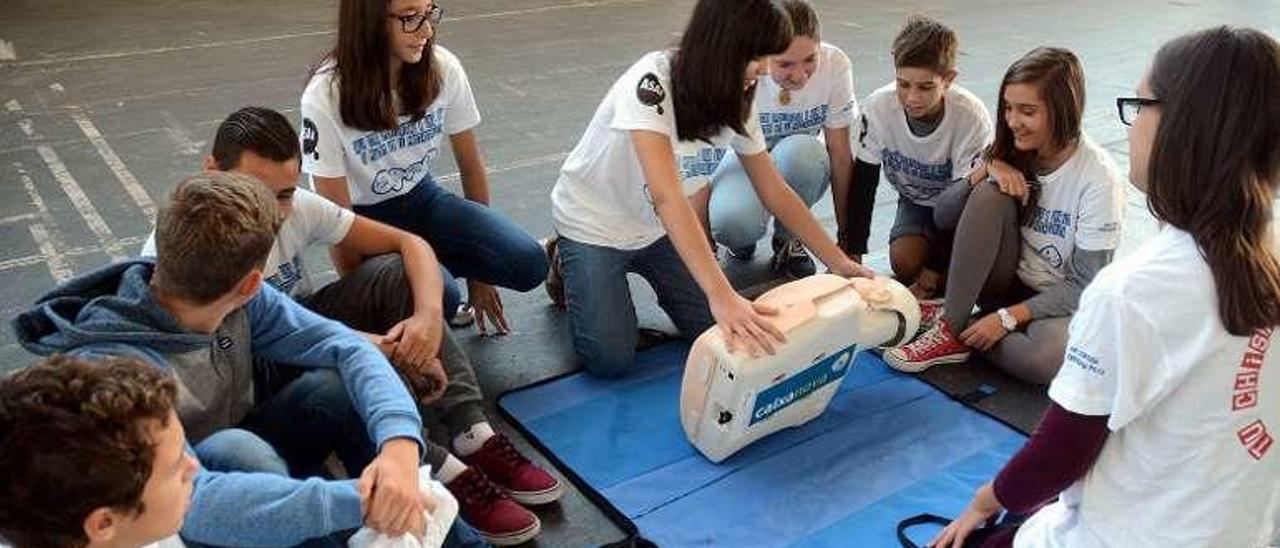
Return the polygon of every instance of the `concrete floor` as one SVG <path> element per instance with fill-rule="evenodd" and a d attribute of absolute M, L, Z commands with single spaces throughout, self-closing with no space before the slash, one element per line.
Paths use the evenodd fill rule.
<path fill-rule="evenodd" d="M 6 0 L 0 16 L 0 224 L 0 315 L 7 320 L 59 280 L 136 253 L 149 230 L 156 206 L 179 180 L 198 169 L 214 127 L 231 110 L 250 103 L 277 108 L 296 120 L 298 100 L 308 69 L 332 43 L 336 1 L 283 0 L 267 3 L 238 0 L 130 1 Z M 692 0 L 473 0 L 447 3 L 439 40 L 461 58 L 469 73 L 484 121 L 477 131 L 491 172 L 494 205 L 539 237 L 550 234 L 549 193 L 560 164 L 611 82 L 642 53 L 674 43 Z M 1250 24 L 1280 34 L 1280 5 L 1274 0 L 1069 1 L 961 0 L 880 2 L 813 0 L 823 20 L 823 38 L 843 48 L 854 60 L 856 89 L 860 98 L 892 78 L 889 43 L 908 13 L 922 11 L 939 17 L 957 29 L 962 41 L 959 82 L 993 105 L 999 80 L 1010 61 L 1037 45 L 1064 45 L 1081 55 L 1088 77 L 1087 131 L 1127 165 L 1125 133 L 1114 114 L 1113 97 L 1130 94 L 1154 51 L 1164 40 L 1196 28 L 1221 23 Z M 484 339 L 467 330 L 462 335 L 489 395 L 574 369 L 562 318 L 539 291 L 503 295 L 515 333 L 501 339 Z M 930 371 L 929 379 L 957 394 L 987 383 L 999 391 L 979 405 L 1024 430 L 1033 427 L 1045 403 L 1042 389 L 1021 385 L 980 364 Z M 623 535 L 576 491 L 557 506 L 540 511 L 546 529 L 535 543 L 542 546 L 584 546 L 618 541 Z M 885 271 L 885 240 L 896 196 L 881 184 L 870 263 Z M 1153 231 L 1140 195 L 1133 191 L 1124 250 Z M 30 361 L 7 329 L 0 330 L 0 368 L 14 368 Z M 637 285 L 642 324 L 668 326 L 647 291 Z M 764 257 L 755 264 L 729 266 L 741 286 L 762 281 Z M 829 198 L 814 209 L 828 226 L 833 226 Z M 439 174 L 457 172 L 445 154 Z M 456 174 L 442 178 L 456 189 Z M 326 269 L 319 254 L 310 259 Z"/>

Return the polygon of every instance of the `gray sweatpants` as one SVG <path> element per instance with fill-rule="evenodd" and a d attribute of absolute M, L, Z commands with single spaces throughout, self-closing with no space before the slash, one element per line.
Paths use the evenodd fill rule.
<path fill-rule="evenodd" d="M 977 303 L 985 312 L 1019 303 L 1035 295 L 1036 291 L 1025 286 L 1016 275 L 1021 251 L 1021 240 L 1017 200 L 1000 192 L 995 183 L 983 182 L 968 190 L 968 185 L 956 185 L 951 202 L 961 206 L 939 208 L 938 225 L 955 224 L 955 235 L 945 295 L 945 318 L 958 335 L 970 323 L 972 310 Z M 986 354 L 988 359 L 1012 375 L 1029 383 L 1044 384 L 1052 380 L 1061 365 L 1065 351 L 1070 316 L 1033 319 L 1023 331 L 1010 333 Z M 947 218 L 947 212 L 959 211 L 958 219 L 953 215 Z"/>
<path fill-rule="evenodd" d="M 384 333 L 413 314 L 413 297 L 400 254 L 387 254 L 367 259 L 353 271 L 302 300 L 306 307 L 326 317 L 337 320 L 354 329 L 377 334 Z M 482 396 L 469 359 L 447 328 L 443 332 L 440 357 L 448 382 L 443 396 L 423 413 L 436 413 L 448 429 L 450 438 L 468 429 L 474 424 L 487 421 L 482 404 Z M 448 449 L 428 441 L 423 460 L 437 470 L 449 453 Z"/>

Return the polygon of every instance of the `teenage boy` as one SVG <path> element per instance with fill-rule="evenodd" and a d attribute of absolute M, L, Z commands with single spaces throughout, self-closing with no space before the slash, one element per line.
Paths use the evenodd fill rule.
<path fill-rule="evenodd" d="M 182 530 L 183 539 L 200 544 L 286 546 L 366 526 L 395 535 L 423 528 L 424 504 L 418 485 L 422 425 L 416 406 L 385 357 L 365 339 L 340 324 L 310 312 L 270 286 L 264 286 L 262 270 L 280 221 L 275 198 L 262 184 L 244 175 L 208 171 L 179 183 L 156 221 L 157 259 L 112 264 L 58 286 L 13 321 L 19 342 L 35 354 L 123 355 L 137 357 L 174 372 L 178 389 L 177 413 L 203 467 L 196 477 L 190 511 Z M 307 370 L 275 391 L 255 393 L 255 363 L 289 363 Z M 318 470 L 334 451 L 358 482 L 291 479 Z"/>
<path fill-rule="evenodd" d="M 942 289 L 941 279 L 949 259 L 950 235 L 939 230 L 934 221 L 933 211 L 937 196 L 957 182 L 972 175 L 994 133 L 989 111 L 975 95 L 955 84 L 958 41 L 954 31 L 938 21 L 918 15 L 912 16 L 894 40 L 892 48 L 896 74 L 895 81 L 873 92 L 863 103 L 859 135 L 860 147 L 855 165 L 846 232 L 841 239 L 847 252 L 858 257 L 866 253 L 876 192 L 881 172 L 899 194 L 896 217 L 890 233 L 890 262 L 896 278 L 910 285 L 918 297 L 927 297 Z"/>
<path fill-rule="evenodd" d="M 133 358 L 109 358 L 98 362 L 58 355 L 0 380 L 0 544 L 8 543 L 18 548 L 53 547 L 77 548 L 182 546 L 176 537 L 190 500 L 198 464 L 186 451 L 183 426 L 175 414 L 177 388 L 170 374 Z"/>
<path fill-rule="evenodd" d="M 544 504 L 557 500 L 563 490 L 560 481 L 519 453 L 504 435 L 494 431 L 482 407 L 482 396 L 470 361 L 447 329 L 442 329 L 440 266 L 427 243 L 414 234 L 365 218 L 298 186 L 301 150 L 298 137 L 288 119 L 274 110 L 247 106 L 230 114 L 217 129 L 211 156 L 205 158 L 205 168 L 253 176 L 274 194 L 283 219 L 263 272 L 266 282 L 318 313 L 367 334 L 409 383 L 419 401 L 429 402 L 426 411 L 439 416 L 449 432 L 449 449 L 427 439 L 423 459 L 460 502 L 460 513 L 488 542 L 501 545 L 527 541 L 540 531 L 539 519 L 520 504 Z M 310 246 L 337 247 L 333 257 L 354 257 L 363 259 L 335 282 L 311 291 L 316 286 L 303 268 L 303 254 Z M 154 246 L 145 247 L 143 254 L 154 254 Z"/>

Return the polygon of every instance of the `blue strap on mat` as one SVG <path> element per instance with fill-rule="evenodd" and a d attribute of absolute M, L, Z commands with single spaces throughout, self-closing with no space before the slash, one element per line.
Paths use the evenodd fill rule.
<path fill-rule="evenodd" d="M 577 373 L 509 392 L 498 399 L 499 408 L 573 480 L 627 531 L 664 547 L 697 546 L 899 546 L 895 528 L 901 520 L 924 512 L 946 516 L 960 514 L 976 487 L 991 478 L 1026 439 L 1021 433 L 952 399 L 922 381 L 890 370 L 876 355 L 862 351 L 824 415 L 801 427 L 783 430 L 748 447 L 717 465 L 706 460 L 685 438 L 678 419 L 678 398 L 687 345 L 669 343 L 638 354 L 636 371 L 622 379 L 603 380 Z M 921 527 L 911 534 L 922 544 L 935 529 Z"/>

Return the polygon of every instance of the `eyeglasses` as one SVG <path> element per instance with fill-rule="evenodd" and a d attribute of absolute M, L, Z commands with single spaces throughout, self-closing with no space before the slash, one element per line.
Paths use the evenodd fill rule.
<path fill-rule="evenodd" d="M 1122 123 L 1127 126 L 1132 126 L 1143 107 L 1161 104 L 1161 100 L 1151 98 L 1131 97 L 1121 97 L 1116 99 L 1116 103 L 1119 117 Z"/>
<path fill-rule="evenodd" d="M 390 18 L 396 19 L 400 22 L 402 32 L 407 33 L 414 33 L 419 31 L 425 23 L 429 23 L 434 27 L 438 25 L 443 17 L 443 8 L 437 4 L 433 4 L 425 13 L 400 16 L 396 15 L 389 15 Z"/>

